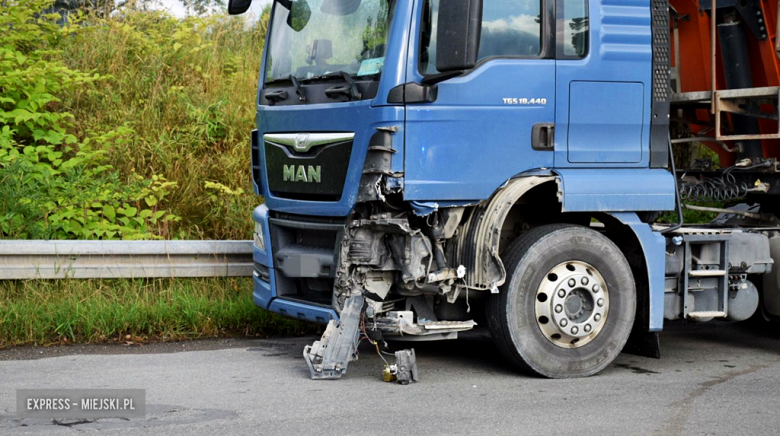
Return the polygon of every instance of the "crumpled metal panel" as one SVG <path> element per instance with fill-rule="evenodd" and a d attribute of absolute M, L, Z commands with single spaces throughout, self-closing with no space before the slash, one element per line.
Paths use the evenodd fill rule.
<path fill-rule="evenodd" d="M 461 234 L 466 236 L 459 237 L 455 248 L 454 265 L 464 265 L 466 269 L 465 281 L 468 288 L 482 290 L 491 290 L 503 284 L 506 278 L 506 271 L 499 256 L 499 247 L 501 227 L 508 213 L 519 198 L 529 190 L 546 182 L 551 182 L 555 180 L 555 176 L 532 176 L 511 179 L 487 201 L 476 207 L 470 216 Z"/>

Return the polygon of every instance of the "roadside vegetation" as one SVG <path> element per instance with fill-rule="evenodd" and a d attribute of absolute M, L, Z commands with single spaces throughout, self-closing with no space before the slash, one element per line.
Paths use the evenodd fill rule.
<path fill-rule="evenodd" d="M 66 14 L 52 13 L 53 0 L 0 0 L 0 239 L 251 239 L 251 210 L 263 200 L 252 192 L 249 168 L 249 134 L 253 127 L 258 70 L 268 15 L 250 21 L 221 14 L 176 19 L 164 13 L 131 6 L 104 13 L 86 8 Z M 0 346 L 82 342 L 138 342 L 230 335 L 265 336 L 311 332 L 313 328 L 263 311 L 252 305 L 250 278 L 240 279 L 0 281 Z"/>
<path fill-rule="evenodd" d="M 252 21 L 220 14 L 176 19 L 162 12 L 125 8 L 108 15 L 77 10 L 65 16 L 50 12 L 52 0 L 0 0 L 0 238 L 19 239 L 247 239 L 252 235 L 251 210 L 262 201 L 252 191 L 249 169 L 249 134 L 253 127 L 258 70 L 268 17 Z"/>
<path fill-rule="evenodd" d="M 315 333 L 319 327 L 286 319 L 256 308 L 251 299 L 251 282 L 246 279 L 207 279 L 178 280 L 162 279 L 21 281 L 5 283 L 0 287 L 0 348 L 23 344 L 47 345 L 54 344 L 109 342 L 121 344 L 141 344 L 148 341 L 166 341 L 221 336 L 239 336 L 262 337 Z"/>

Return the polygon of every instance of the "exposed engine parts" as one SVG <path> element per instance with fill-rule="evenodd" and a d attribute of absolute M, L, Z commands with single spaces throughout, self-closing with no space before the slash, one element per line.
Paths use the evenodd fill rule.
<path fill-rule="evenodd" d="M 339 311 L 340 319 L 330 321 L 321 339 L 305 349 L 304 354 L 313 379 L 338 379 L 345 372 L 349 362 L 357 357 L 357 346 L 362 339 L 366 339 L 374 345 L 383 361 L 385 352 L 380 349 L 379 342 L 385 338 L 410 340 L 455 339 L 458 332 L 471 329 L 477 324 L 472 320 L 439 320 L 434 309 L 438 305 L 454 304 L 463 286 L 460 282 L 465 274 L 465 266 L 452 267 L 446 258 L 444 246 L 447 240 L 453 237 L 464 212 L 464 208 L 455 208 L 420 217 L 406 212 L 375 211 L 359 209 L 348 222 L 342 238 L 334 288 L 334 307 Z M 382 378 L 404 384 L 418 380 L 414 350 L 402 350 L 395 353 L 396 363 L 387 363 Z"/>
<path fill-rule="evenodd" d="M 384 361 L 385 339 L 400 341 L 424 341 L 457 338 L 458 333 L 472 329 L 477 325 L 472 316 L 468 290 L 497 290 L 507 277 L 498 253 L 502 224 L 517 198 L 532 188 L 555 179 L 551 174 L 510 180 L 495 198 L 477 205 L 452 205 L 440 209 L 437 205 L 400 203 L 385 183 L 393 178 L 385 159 L 390 152 L 384 144 L 392 132 L 381 131 L 371 141 L 376 160 L 364 173 L 366 191 L 359 196 L 364 199 L 342 225 L 327 219 L 300 226 L 288 218 L 273 219 L 281 242 L 276 259 L 280 272 L 302 279 L 283 282 L 285 295 L 323 301 L 320 295 L 326 289 L 328 277 L 333 277 L 332 306 L 341 319 L 330 321 L 321 339 L 305 349 L 304 354 L 313 379 L 332 379 L 342 377 L 350 360 L 357 358 L 357 346 L 364 339 L 372 343 Z M 397 364 L 386 362 L 384 378 L 406 383 L 418 379 L 413 353 L 403 350 L 395 353 Z M 327 256 L 327 245 L 335 242 L 337 249 L 332 259 Z M 469 267 L 480 270 L 470 274 Z M 318 253 L 313 257 L 304 252 Z"/>
<path fill-rule="evenodd" d="M 434 237 L 441 236 L 439 240 L 428 237 L 420 228 L 413 228 L 406 214 L 381 213 L 365 218 L 352 220 L 349 224 L 342 246 L 342 254 L 344 261 L 337 272 L 337 299 L 340 303 L 345 299 L 344 295 L 352 289 L 363 289 L 369 299 L 383 302 L 394 284 L 398 296 L 414 296 L 426 294 L 442 296 L 459 290 L 455 282 L 465 274 L 465 268 L 461 266 L 454 268 L 448 266 L 442 247 L 442 239 L 447 236 L 447 231 L 436 226 L 427 228 L 426 233 Z M 445 219 L 443 224 L 452 223 L 450 237 L 458 221 Z M 462 210 L 460 214 L 445 213 L 444 216 L 462 216 Z"/>

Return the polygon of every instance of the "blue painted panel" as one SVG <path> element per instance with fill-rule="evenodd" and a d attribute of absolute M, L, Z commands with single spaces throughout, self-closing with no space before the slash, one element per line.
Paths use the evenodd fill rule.
<path fill-rule="evenodd" d="M 531 134 L 534 123 L 554 121 L 554 91 L 555 77 L 553 60 L 504 60 L 488 61 L 471 74 L 439 84 L 438 99 L 435 103 L 407 105 L 405 184 L 404 199 L 409 200 L 475 200 L 486 199 L 509 178 L 527 169 L 552 166 L 553 156 L 552 151 L 540 151 L 531 149 Z M 546 104 L 506 105 L 503 99 L 509 97 L 544 99 Z"/>
<path fill-rule="evenodd" d="M 553 166 L 553 155 L 551 151 L 540 151 L 531 149 L 531 130 L 535 123 L 554 121 L 555 65 L 553 60 L 529 59 L 494 59 L 486 62 L 469 75 L 439 83 L 437 102 L 407 105 L 406 121 L 405 184 L 404 199 L 409 200 L 477 200 L 486 199 L 509 178 L 527 169 Z M 504 98 L 544 99 L 545 104 L 504 104 Z M 416 67 L 407 77 L 408 81 L 418 81 Z"/>
<path fill-rule="evenodd" d="M 372 105 L 388 105 L 387 100 L 390 90 L 399 84 L 405 83 L 407 51 L 409 46 L 408 43 L 408 37 L 411 25 L 411 17 L 413 13 L 414 4 L 414 0 L 397 0 L 395 3 L 395 15 L 391 25 L 382 73 L 382 79 L 380 82 L 377 94 Z"/>
<path fill-rule="evenodd" d="M 268 207 L 264 204 L 263 204 L 255 208 L 252 215 L 254 222 L 262 224 L 266 249 L 262 250 L 253 244 L 253 261 L 268 267 L 273 267 L 273 259 L 269 250 L 267 250 L 270 246 L 270 228 L 268 224 Z"/>
<path fill-rule="evenodd" d="M 609 162 L 616 163 L 633 163 L 640 162 L 642 155 L 642 138 L 644 114 L 643 101 L 643 83 L 595 82 L 575 81 L 570 84 L 568 143 L 568 162 L 593 163 Z"/>
<path fill-rule="evenodd" d="M 631 228 L 640 242 L 645 258 L 647 267 L 649 291 L 649 331 L 661 331 L 663 327 L 665 281 L 665 238 L 659 232 L 653 232 L 648 224 L 641 222 L 635 213 L 614 213 L 613 216 Z"/>
<path fill-rule="evenodd" d="M 253 275 L 253 302 L 259 307 L 267 310 L 272 300 L 276 297 L 275 286 L 274 270 L 270 269 L 271 282 L 266 282 Z"/>
<path fill-rule="evenodd" d="M 495 58 L 482 63 L 478 68 L 464 76 L 447 80 L 438 84 L 438 97 L 435 103 L 408 104 L 406 116 L 405 186 L 404 199 L 436 202 L 480 200 L 489 198 L 493 192 L 514 175 L 529 169 L 553 166 L 553 155 L 552 151 L 536 151 L 531 148 L 531 130 L 533 123 L 554 122 L 555 90 L 555 61 L 551 59 L 525 59 Z M 406 82 L 421 83 L 423 77 L 418 70 L 419 62 L 420 27 L 423 1 L 417 1 L 414 6 L 406 69 Z M 545 99 L 544 103 L 528 104 L 504 104 L 506 98 L 521 99 Z"/>
<path fill-rule="evenodd" d="M 555 169 L 561 180 L 563 195 L 563 210 L 568 212 L 579 211 L 602 212 L 633 211 L 660 211 L 673 210 L 675 206 L 674 179 L 669 171 L 662 169 L 571 169 Z"/>
<path fill-rule="evenodd" d="M 309 305 L 287 300 L 276 298 L 271 303 L 268 309 L 272 311 L 288 317 L 322 324 L 326 324 L 332 319 L 338 319 L 338 316 L 334 310 L 314 305 Z"/>
<path fill-rule="evenodd" d="M 556 109 L 555 168 L 584 167 L 649 167 L 649 148 L 652 60 L 650 0 L 589 0 L 589 52 L 583 60 L 556 60 Z M 611 82 L 602 87 L 603 93 L 592 101 L 579 101 L 579 97 L 569 93 L 581 91 L 571 83 L 580 81 L 593 82 Z M 609 105 L 623 102 L 627 99 L 638 101 L 637 92 L 641 92 L 642 120 L 629 119 Z M 621 133 L 622 127 L 616 132 L 613 124 L 616 120 L 620 123 L 639 123 L 637 127 L 631 129 L 631 148 L 625 145 L 612 135 Z M 579 113 L 571 121 L 585 123 L 588 119 L 596 125 L 592 129 L 601 129 L 596 134 L 581 126 L 569 127 L 570 100 L 575 105 L 574 109 Z M 640 156 L 636 156 L 634 135 L 640 129 Z M 569 134 L 586 134 L 585 138 L 569 138 Z M 610 155 L 610 151 L 620 151 L 620 156 Z M 615 82 L 631 83 L 628 88 Z M 634 117 L 639 112 L 632 107 L 631 113 Z M 574 157 L 569 152 L 572 145 L 575 149 Z M 642 89 L 638 91 L 635 84 L 642 84 Z"/>

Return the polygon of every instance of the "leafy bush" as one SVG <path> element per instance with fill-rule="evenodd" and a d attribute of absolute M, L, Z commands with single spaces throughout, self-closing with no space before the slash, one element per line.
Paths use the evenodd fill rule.
<path fill-rule="evenodd" d="M 253 229 L 251 212 L 262 200 L 253 194 L 250 176 L 250 133 L 254 126 L 258 72 L 265 33 L 265 25 L 248 26 L 243 17 L 221 15 L 175 19 L 162 12 L 122 9 L 113 16 L 105 19 L 91 19 L 91 31 L 78 34 L 64 46 L 68 67 L 84 71 L 93 70 L 110 76 L 101 82 L 98 90 L 85 89 L 68 97 L 79 126 L 107 126 L 127 124 L 134 132 L 125 146 L 112 148 L 105 158 L 125 176 L 138 172 L 148 176 L 158 174 L 178 183 L 166 198 L 166 208 L 182 220 L 171 224 L 171 236 L 180 238 L 248 239 Z M 217 182 L 237 193 L 216 202 L 205 182 Z"/>
<path fill-rule="evenodd" d="M 251 210 L 262 200 L 253 195 L 249 175 L 249 133 L 253 127 L 258 68 L 266 27 L 265 20 L 247 28 L 244 20 L 226 16 L 192 17 L 180 20 L 161 12 L 120 9 L 111 16 L 70 14 L 65 21 L 60 14 L 47 14 L 51 0 L 5 0 L 0 8 L 0 238 L 191 238 L 246 239 L 252 232 Z M 206 182 L 218 183 L 231 191 L 216 198 Z"/>
<path fill-rule="evenodd" d="M 63 43 L 87 29 L 79 25 L 80 16 L 75 16 L 68 25 L 60 26 L 57 22 L 61 15 L 42 13 L 51 3 L 43 0 L 23 0 L 11 2 L 0 10 L 0 143 L 0 238 L 45 238 L 78 239 L 149 238 L 165 236 L 168 222 L 179 219 L 157 207 L 175 184 L 157 176 L 148 179 L 136 174 L 124 176 L 105 160 L 105 156 L 112 148 L 122 145 L 134 132 L 125 126 L 100 132 L 90 129 L 78 137 L 74 132 L 74 117 L 61 97 L 86 89 L 94 89 L 96 83 L 106 79 L 101 74 L 70 69 L 63 61 Z"/>

